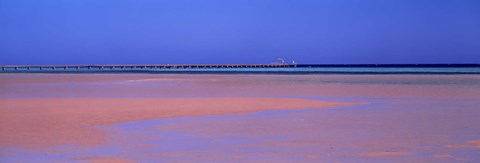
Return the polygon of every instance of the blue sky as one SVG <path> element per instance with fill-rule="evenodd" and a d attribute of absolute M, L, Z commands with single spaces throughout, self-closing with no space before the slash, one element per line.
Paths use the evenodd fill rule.
<path fill-rule="evenodd" d="M 474 63 L 480 63 L 480 1 L 476 0 L 168 0 L 0 0 L 0 64 L 157 64 L 174 63 L 272 63 L 279 57 L 303 63 Z"/>

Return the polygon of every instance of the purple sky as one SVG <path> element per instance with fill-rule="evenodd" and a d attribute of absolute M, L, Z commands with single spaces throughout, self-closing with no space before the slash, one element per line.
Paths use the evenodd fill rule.
<path fill-rule="evenodd" d="M 31 0 L 0 0 L 0 64 L 100 64 L 193 63 L 272 63 L 279 57 L 304 63 L 480 63 L 480 1 L 476 0 L 168 0 Z"/>

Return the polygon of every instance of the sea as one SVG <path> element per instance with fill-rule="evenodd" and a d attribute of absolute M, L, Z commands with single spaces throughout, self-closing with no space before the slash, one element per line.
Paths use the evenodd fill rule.
<path fill-rule="evenodd" d="M 189 66 L 183 65 L 185 66 L 174 68 L 167 68 L 160 66 L 145 66 L 141 65 L 137 66 L 130 66 L 127 68 L 121 68 L 121 66 L 81 66 L 77 68 L 76 66 L 58 66 L 55 68 L 49 66 L 41 68 L 37 66 L 27 67 L 29 66 L 20 66 L 16 67 L 12 66 L 0 66 L 0 73 L 194 73 L 220 74 L 227 73 L 248 73 L 271 74 L 480 74 L 480 64 L 415 64 L 405 65 L 383 64 L 345 65 L 328 65 L 306 64 L 304 65 L 285 65 L 285 67 L 259 67 L 255 68 L 249 67 L 234 67 L 226 68 L 218 67 L 212 68 L 202 67 L 197 65 Z"/>

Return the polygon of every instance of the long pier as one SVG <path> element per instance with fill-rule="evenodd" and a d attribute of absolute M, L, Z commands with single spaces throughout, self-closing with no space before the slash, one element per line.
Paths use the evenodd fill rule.
<path fill-rule="evenodd" d="M 149 73 L 309 73 L 334 73 L 357 74 L 480 74 L 480 64 L 150 64 L 148 65 L 4 65 L 0 65 L 0 73 L 124 73 L 134 73 L 138 72 Z"/>
<path fill-rule="evenodd" d="M 17 70 L 21 71 L 30 70 L 140 70 L 145 69 L 143 70 L 154 69 L 216 69 L 223 68 L 221 69 L 230 68 L 281 68 L 296 67 L 296 64 L 179 64 L 175 65 L 167 64 L 161 65 L 8 65 L 0 66 L 0 70 Z"/>

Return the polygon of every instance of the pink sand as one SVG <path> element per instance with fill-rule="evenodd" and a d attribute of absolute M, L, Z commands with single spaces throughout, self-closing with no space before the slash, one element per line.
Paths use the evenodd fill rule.
<path fill-rule="evenodd" d="M 68 155 L 67 161 L 77 160 L 88 161 L 136 161 L 193 162 L 229 162 L 233 161 L 248 162 L 258 160 L 270 162 L 355 162 L 359 161 L 396 162 L 480 161 L 477 154 L 480 150 L 480 108 L 480 75 L 188 75 L 144 74 L 0 74 L 0 146 L 5 149 L 0 151 L 0 157 L 19 159 L 23 156 L 7 149 L 13 147 L 36 153 L 48 153 L 52 156 Z M 179 117 L 192 118 L 188 121 L 153 125 L 151 128 L 132 131 L 104 130 L 97 127 L 109 128 L 129 123 L 144 125 L 145 120 L 175 119 Z M 190 136 L 221 146 L 210 146 L 196 150 L 188 146 L 196 141 L 189 138 L 171 140 L 164 136 L 148 135 L 167 131 L 190 134 Z M 65 145 L 83 146 L 86 152 L 70 156 L 69 150 L 61 151 L 51 149 Z M 112 146 L 126 153 L 87 153 L 93 149 Z M 156 151 L 172 141 L 179 141 L 178 150 Z M 257 117 L 248 114 L 262 111 L 279 111 L 282 113 Z M 213 118 L 197 119 L 193 118 L 213 115 L 225 118 Z M 238 144 L 237 139 L 250 141 Z M 232 114 L 245 116 L 227 117 Z M 331 99 L 336 102 L 315 99 Z M 113 137 L 122 141 L 112 141 Z"/>

